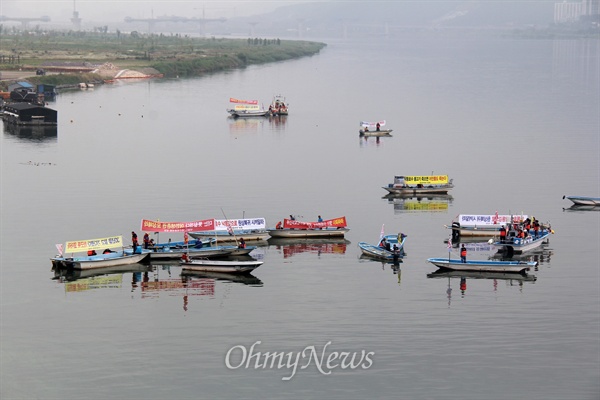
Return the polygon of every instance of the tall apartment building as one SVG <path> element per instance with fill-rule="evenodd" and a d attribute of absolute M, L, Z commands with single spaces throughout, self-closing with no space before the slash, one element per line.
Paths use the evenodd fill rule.
<path fill-rule="evenodd" d="M 579 20 L 583 16 L 596 15 L 600 13 L 600 0 L 583 0 L 579 2 L 569 2 L 565 1 L 561 3 L 555 3 L 554 8 L 554 22 L 557 23 L 574 22 Z"/>

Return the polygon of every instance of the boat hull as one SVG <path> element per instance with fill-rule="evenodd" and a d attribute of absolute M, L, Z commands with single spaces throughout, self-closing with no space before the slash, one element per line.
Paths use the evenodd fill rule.
<path fill-rule="evenodd" d="M 101 268 L 105 268 L 140 263 L 149 257 L 148 253 L 128 255 L 122 252 L 118 252 L 117 254 L 113 253 L 109 255 L 104 255 L 88 256 L 64 258 L 65 257 L 56 257 L 51 259 L 53 267 L 60 268 L 70 268 L 83 270 Z"/>
<path fill-rule="evenodd" d="M 338 229 L 268 229 L 267 231 L 269 235 L 273 238 L 324 238 L 343 237 L 350 230 L 347 228 L 340 228 Z"/>
<path fill-rule="evenodd" d="M 271 113 L 267 110 L 255 111 L 241 111 L 229 110 L 230 116 L 234 118 L 262 117 L 266 117 Z"/>
<path fill-rule="evenodd" d="M 460 259 L 437 258 L 429 258 L 427 261 L 442 269 L 460 271 L 471 271 L 494 272 L 517 273 L 521 273 L 527 271 L 532 267 L 536 266 L 538 262 L 512 261 L 478 260 L 468 261 L 463 263 Z"/>
<path fill-rule="evenodd" d="M 499 252 L 506 252 L 510 254 L 518 254 L 533 250 L 539 247 L 546 242 L 551 232 L 543 232 L 539 237 L 532 240 L 514 239 L 512 241 L 504 242 L 494 242 L 493 245 L 497 248 Z"/>
<path fill-rule="evenodd" d="M 385 249 L 369 244 L 365 242 L 359 242 L 358 246 L 361 250 L 362 254 L 371 258 L 382 260 L 394 260 L 394 253 Z"/>
<path fill-rule="evenodd" d="M 430 195 L 439 194 L 448 194 L 448 191 L 455 187 L 452 185 L 443 185 L 445 186 L 427 187 L 418 188 L 414 187 L 396 187 L 384 186 L 383 189 L 387 190 L 390 194 L 399 195 L 412 195 L 414 196 L 419 195 L 423 195 L 432 194 Z"/>
<path fill-rule="evenodd" d="M 573 202 L 576 205 L 597 206 L 600 206 L 600 198 L 591 197 L 577 196 L 566 196 L 566 198 Z"/>
<path fill-rule="evenodd" d="M 228 260 L 193 260 L 181 263 L 182 269 L 189 271 L 213 272 L 234 273 L 240 274 L 241 273 L 249 273 L 263 264 L 263 261 L 254 260 L 250 261 Z"/>
<path fill-rule="evenodd" d="M 389 130 L 371 131 L 365 131 L 361 129 L 360 131 L 359 129 L 359 136 L 368 137 L 392 137 L 391 132 L 394 130 L 390 129 Z"/>

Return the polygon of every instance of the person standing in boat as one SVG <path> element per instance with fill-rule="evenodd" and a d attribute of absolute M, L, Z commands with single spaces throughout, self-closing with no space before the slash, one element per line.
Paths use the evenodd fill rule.
<path fill-rule="evenodd" d="M 238 248 L 243 249 L 247 248 L 246 247 L 246 243 L 244 239 L 245 238 L 240 238 L 240 242 L 239 243 Z"/>
<path fill-rule="evenodd" d="M 505 243 L 506 235 L 506 229 L 503 225 L 500 229 L 500 241 L 501 243 Z"/>
<path fill-rule="evenodd" d="M 460 254 L 461 262 L 466 264 L 467 250 L 464 244 L 461 245 Z"/>
<path fill-rule="evenodd" d="M 380 130 L 380 126 L 381 126 L 379 122 L 377 122 L 376 127 L 376 131 L 379 132 Z"/>
<path fill-rule="evenodd" d="M 144 248 L 147 249 L 149 248 L 150 238 L 148 233 L 146 232 L 143 237 Z"/>
<path fill-rule="evenodd" d="M 137 248 L 139 244 L 138 242 L 138 238 L 137 234 L 133 231 L 132 232 L 132 246 L 133 252 L 131 253 L 135 254 L 137 252 Z"/>

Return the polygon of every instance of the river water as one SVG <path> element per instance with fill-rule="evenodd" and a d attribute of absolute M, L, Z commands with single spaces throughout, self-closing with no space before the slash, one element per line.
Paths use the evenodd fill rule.
<path fill-rule="evenodd" d="M 333 399 L 597 399 L 599 395 L 600 345 L 599 211 L 575 210 L 563 195 L 599 196 L 600 109 L 599 40 L 526 40 L 481 33 L 427 32 L 330 43 L 319 55 L 197 78 L 115 83 L 88 90 L 61 93 L 50 106 L 59 111 L 58 134 L 8 130 L 2 132 L 1 311 L 1 393 L 3 399 L 242 399 L 246 398 Z M 144 218 L 165 221 L 264 217 L 270 227 L 290 214 L 309 221 L 346 216 L 350 229 L 345 242 L 269 244 L 255 252 L 265 263 L 244 281 L 182 276 L 179 266 L 163 264 L 101 276 L 57 279 L 48 259 L 56 253 L 55 243 L 121 234 L 126 241 Z M 541 263 L 526 279 L 429 277 L 437 269 L 425 260 L 448 255 L 446 225 L 459 214 L 491 214 L 526 213 L 551 224 L 555 232 L 545 249 L 530 256 Z M 397 174 L 424 175 L 448 174 L 455 184 L 451 198 L 387 199 L 383 188 Z M 386 233 L 407 233 L 406 255 L 398 270 L 360 257 L 358 241 L 377 242 L 383 224 Z M 290 103 L 290 116 L 278 119 L 230 120 L 226 113 L 229 98 L 258 99 L 266 105 L 279 93 Z M 393 131 L 393 138 L 359 139 L 359 120 L 384 120 Z M 485 243 L 469 243 L 469 258 L 488 258 L 494 251 Z M 286 362 L 270 365 L 264 353 L 284 353 Z"/>

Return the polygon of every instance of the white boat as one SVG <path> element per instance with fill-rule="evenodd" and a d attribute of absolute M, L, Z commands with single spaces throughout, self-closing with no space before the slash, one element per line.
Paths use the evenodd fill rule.
<path fill-rule="evenodd" d="M 231 117 L 236 118 L 258 117 L 265 117 L 269 115 L 271 115 L 270 114 L 269 110 L 259 109 L 255 110 L 228 110 L 229 113 Z"/>
<path fill-rule="evenodd" d="M 595 206 L 600 206 L 600 198 L 596 197 L 576 196 L 563 196 L 563 199 L 566 198 L 573 202 L 575 206 L 576 205 Z"/>
<path fill-rule="evenodd" d="M 381 137 L 391 137 L 392 129 L 382 129 L 382 127 L 386 125 L 386 120 L 372 122 L 364 121 L 360 121 L 361 130 L 359 128 L 359 136 L 370 137 L 368 136 Z"/>
<path fill-rule="evenodd" d="M 328 220 L 322 220 L 315 222 L 298 221 L 291 218 L 285 219 L 282 225 L 280 221 L 274 229 L 267 229 L 268 234 L 273 238 L 327 238 L 344 237 L 348 230 L 345 216 Z"/>
<path fill-rule="evenodd" d="M 265 262 L 257 260 L 250 257 L 252 259 L 228 260 L 193 259 L 186 261 L 182 261 L 181 264 L 183 270 L 195 271 L 216 272 L 239 273 L 249 273 L 264 263 Z"/>
<path fill-rule="evenodd" d="M 377 131 L 377 130 L 372 131 L 370 130 L 364 129 L 360 129 L 359 132 L 359 136 L 366 137 L 392 137 L 391 132 L 393 131 L 392 129 L 382 130 Z"/>
<path fill-rule="evenodd" d="M 149 254 L 126 254 L 123 248 L 122 236 L 114 236 L 105 238 L 86 240 L 68 241 L 63 249 L 62 243 L 55 245 L 59 251 L 59 255 L 51 258 L 52 266 L 56 268 L 91 269 L 113 267 L 138 263 L 143 261 L 149 257 Z M 96 250 L 102 251 L 102 254 L 96 254 Z M 120 248 L 120 250 L 110 250 L 114 248 Z M 82 253 L 87 253 L 86 255 L 75 255 Z"/>
<path fill-rule="evenodd" d="M 537 265 L 536 261 L 527 262 L 525 261 L 509 261 L 487 260 L 474 260 L 463 262 L 459 259 L 439 258 L 429 258 L 427 261 L 433 264 L 439 268 L 450 270 L 465 271 L 505 272 L 508 273 L 522 273 Z"/>
<path fill-rule="evenodd" d="M 292 229 L 285 228 L 281 229 L 268 229 L 267 231 L 269 235 L 273 238 L 328 238 L 343 237 L 350 230 L 347 228 L 334 228 L 312 229 Z"/>
<path fill-rule="evenodd" d="M 452 179 L 448 179 L 447 175 L 414 176 L 406 176 L 398 175 L 394 177 L 394 181 L 383 188 L 392 194 L 399 195 L 414 195 L 441 194 L 446 194 L 454 187 Z"/>
<path fill-rule="evenodd" d="M 241 100 L 233 98 L 230 98 L 230 103 L 234 103 L 236 105 L 231 109 L 227 109 L 227 111 L 231 117 L 237 118 L 254 117 L 264 117 L 270 114 L 269 110 L 259 107 L 258 100 Z"/>
<path fill-rule="evenodd" d="M 150 255 L 146 253 L 140 254 L 127 254 L 123 251 L 116 251 L 109 253 L 90 256 L 82 255 L 83 256 L 63 257 L 58 256 L 51 258 L 53 267 L 60 268 L 70 268 L 83 270 L 87 269 L 104 268 L 128 265 L 142 262 Z"/>

